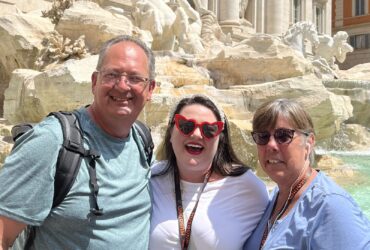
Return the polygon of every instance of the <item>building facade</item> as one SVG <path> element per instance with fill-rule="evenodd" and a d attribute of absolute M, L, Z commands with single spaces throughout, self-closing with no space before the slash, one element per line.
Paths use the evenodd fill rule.
<path fill-rule="evenodd" d="M 334 33 L 338 31 L 346 31 L 349 35 L 349 42 L 354 49 L 353 53 L 348 53 L 346 60 L 343 64 L 339 65 L 341 69 L 347 69 L 352 67 L 358 64 L 366 63 L 370 63 L 370 0 L 333 0 L 332 16 L 333 16 L 332 28 Z"/>
<path fill-rule="evenodd" d="M 249 21 L 253 29 L 258 33 L 277 34 L 281 34 L 286 32 L 290 25 L 296 22 L 303 21 L 310 21 L 316 24 L 318 32 L 331 35 L 331 30 L 332 0 L 189 0 L 190 3 L 196 7 L 196 5 L 201 5 L 202 7 L 212 11 L 217 15 L 220 25 L 222 26 L 234 24 L 234 25 L 239 23 L 239 18 L 242 17 Z"/>

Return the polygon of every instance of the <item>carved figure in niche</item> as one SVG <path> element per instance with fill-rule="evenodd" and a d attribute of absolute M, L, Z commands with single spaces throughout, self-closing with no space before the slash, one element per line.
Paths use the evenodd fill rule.
<path fill-rule="evenodd" d="M 326 35 L 319 35 L 319 43 L 315 51 L 315 59 L 321 58 L 325 59 L 329 67 L 333 69 L 337 69 L 337 65 L 335 64 L 335 60 L 338 60 L 338 62 L 342 63 L 345 61 L 347 53 L 353 51 L 352 46 L 347 43 L 348 35 L 345 31 L 338 31 L 333 37 Z"/>
<path fill-rule="evenodd" d="M 202 22 L 201 37 L 205 46 L 205 47 L 209 47 L 213 45 L 231 45 L 232 43 L 232 39 L 230 33 L 227 35 L 224 34 L 217 20 L 217 18 L 215 14 L 211 11 L 203 9 L 201 9 L 200 12 L 201 20 Z"/>
<path fill-rule="evenodd" d="M 204 50 L 204 48 L 200 37 L 202 24 L 200 18 L 199 13 L 192 8 L 189 3 L 185 0 L 177 0 L 178 6 L 175 12 L 176 16 L 173 26 L 173 30 L 178 40 L 179 46 L 181 48 L 187 53 L 196 54 L 202 53 Z"/>
<path fill-rule="evenodd" d="M 239 17 L 242 19 L 248 19 L 246 18 L 247 16 L 247 12 L 248 4 L 249 0 L 240 0 L 239 3 Z"/>
<path fill-rule="evenodd" d="M 306 56 L 306 52 L 305 41 L 306 39 L 311 42 L 312 46 L 316 47 L 319 42 L 319 40 L 317 32 L 315 25 L 310 22 L 306 21 L 301 21 L 303 22 L 298 22 L 291 26 L 288 30 L 283 36 L 282 39 L 284 43 L 290 46 L 294 49 L 300 52 L 305 58 Z"/>
<path fill-rule="evenodd" d="M 76 40 L 72 43 L 71 39 L 67 38 L 63 38 L 63 36 L 54 30 L 51 34 L 43 39 L 42 44 L 45 47 L 40 51 L 40 55 L 35 63 L 37 69 L 43 69 L 47 66 L 51 64 L 56 64 L 73 58 L 76 59 L 82 59 L 88 55 L 88 51 L 85 45 L 85 36 L 83 35 Z"/>
<path fill-rule="evenodd" d="M 176 18 L 175 14 L 167 4 L 162 0 L 131 0 L 133 8 L 133 10 L 131 14 L 133 19 L 134 24 L 141 29 L 150 31 L 153 37 L 152 50 L 173 50 L 175 41 L 175 36 L 173 33 L 172 26 Z"/>

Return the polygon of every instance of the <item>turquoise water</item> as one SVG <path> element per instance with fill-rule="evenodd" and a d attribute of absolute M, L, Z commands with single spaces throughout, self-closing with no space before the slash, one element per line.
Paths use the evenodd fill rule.
<path fill-rule="evenodd" d="M 368 218 L 370 219 L 370 149 L 369 152 L 358 152 L 360 153 L 346 152 L 333 154 L 333 156 L 337 157 L 343 160 L 344 163 L 354 169 L 359 175 L 358 177 L 354 178 L 346 178 L 348 180 L 338 183 L 349 192 L 360 206 Z"/>

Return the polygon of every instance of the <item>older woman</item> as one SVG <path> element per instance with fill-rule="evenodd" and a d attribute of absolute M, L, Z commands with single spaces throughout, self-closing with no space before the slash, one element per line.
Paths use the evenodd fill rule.
<path fill-rule="evenodd" d="M 253 234 L 245 244 L 244 249 L 343 249 L 370 249 L 370 223 L 350 195 L 332 181 L 323 173 L 312 168 L 313 149 L 315 141 L 313 125 L 311 118 L 297 102 L 285 99 L 279 99 L 264 104 L 258 108 L 254 115 L 252 136 L 257 146 L 259 161 L 264 171 L 278 185 L 273 193 L 273 197 L 260 222 Z"/>
<path fill-rule="evenodd" d="M 262 181 L 256 177 L 250 169 L 242 164 L 240 160 L 236 157 L 230 143 L 229 125 L 223 112 L 208 97 L 201 95 L 194 95 L 183 99 L 176 105 L 171 113 L 165 135 L 162 154 L 165 160 L 154 165 L 152 169 L 153 176 L 151 180 L 153 195 L 153 209 L 151 222 L 150 249 L 242 249 L 244 243 L 254 229 L 261 217 L 268 202 L 267 191 Z"/>

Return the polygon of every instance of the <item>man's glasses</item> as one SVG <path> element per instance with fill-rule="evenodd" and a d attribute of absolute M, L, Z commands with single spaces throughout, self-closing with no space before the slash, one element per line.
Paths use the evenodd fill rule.
<path fill-rule="evenodd" d="M 175 114 L 174 120 L 177 128 L 184 136 L 189 136 L 194 132 L 197 127 L 199 127 L 201 133 L 205 138 L 210 139 L 215 137 L 221 133 L 224 127 L 224 123 L 222 121 L 218 121 L 211 123 L 206 122 L 198 123 L 193 119 L 188 119 L 183 116 L 179 114 Z"/>
<path fill-rule="evenodd" d="M 290 129 L 284 128 L 279 128 L 274 131 L 273 136 L 275 140 L 278 144 L 289 144 L 293 140 L 295 132 L 299 132 L 309 137 L 309 133 L 303 131 Z M 257 145 L 267 145 L 270 139 L 271 135 L 269 132 L 253 132 L 255 131 L 251 132 L 253 139 Z"/>
<path fill-rule="evenodd" d="M 139 86 L 144 84 L 148 82 L 149 78 L 137 75 L 133 75 L 125 73 L 120 73 L 112 71 L 96 71 L 101 74 L 102 78 L 102 83 L 105 84 L 113 86 L 121 82 L 122 77 L 126 78 L 125 79 L 125 83 L 130 86 Z"/>

